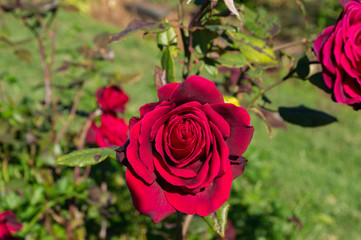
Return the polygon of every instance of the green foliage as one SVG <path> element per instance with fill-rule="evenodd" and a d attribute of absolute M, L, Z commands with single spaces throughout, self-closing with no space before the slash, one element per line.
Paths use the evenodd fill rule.
<path fill-rule="evenodd" d="M 274 64 L 278 63 L 278 62 L 274 53 L 271 47 L 267 46 L 266 42 L 262 41 L 262 40 L 252 36 L 241 33 L 237 33 L 229 32 L 229 34 L 235 41 L 233 44 L 234 47 L 239 49 L 244 56 L 250 61 L 255 63 L 268 64 Z"/>
<path fill-rule="evenodd" d="M 334 117 L 330 115 L 323 112 L 311 109 L 302 105 L 298 107 L 281 107 L 279 108 L 279 112 L 281 116 L 285 121 L 298 125 L 305 127 L 317 127 L 329 124 L 337 121 L 338 120 Z"/>
<path fill-rule="evenodd" d="M 225 236 L 225 232 L 227 223 L 228 214 L 230 206 L 231 205 L 227 202 L 221 206 L 218 210 L 208 216 L 204 217 L 203 218 L 216 233 L 222 238 L 226 237 Z"/>
<path fill-rule="evenodd" d="M 55 163 L 57 165 L 61 165 L 73 167 L 82 167 L 94 165 L 99 163 L 103 161 L 109 157 L 114 159 L 116 158 L 116 154 L 115 150 L 117 146 L 110 148 L 102 148 L 88 149 L 75 151 L 66 155 L 64 155 L 58 158 Z"/>
<path fill-rule="evenodd" d="M 303 55 L 299 60 L 297 64 L 296 71 L 299 77 L 303 79 L 307 77 L 309 75 L 310 71 L 310 63 L 308 58 L 307 55 Z"/>

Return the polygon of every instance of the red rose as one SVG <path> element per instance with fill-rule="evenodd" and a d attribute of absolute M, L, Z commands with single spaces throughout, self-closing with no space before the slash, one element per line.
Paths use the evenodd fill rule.
<path fill-rule="evenodd" d="M 87 138 L 86 138 L 89 143 L 96 143 L 100 147 L 120 146 L 124 144 L 127 140 L 128 125 L 125 123 L 124 119 L 118 118 L 112 114 L 108 113 L 101 114 L 101 126 L 97 127 L 95 123 L 93 122 L 87 134 Z"/>
<path fill-rule="evenodd" d="M 22 224 L 20 223 L 16 220 L 16 216 L 13 212 L 9 211 L 5 211 L 5 212 L 0 213 L 0 239 L 2 240 L 6 240 L 17 239 L 13 237 L 11 233 L 15 233 L 19 231 L 22 227 Z"/>
<path fill-rule="evenodd" d="M 334 100 L 340 103 L 351 105 L 356 109 L 361 109 L 361 23 L 361 3 L 357 1 L 342 0 L 340 1 L 344 6 L 344 10 L 336 25 L 326 28 L 322 34 L 315 40 L 314 49 L 318 59 L 322 65 L 324 81 L 327 86 L 331 89 Z"/>
<path fill-rule="evenodd" d="M 129 99 L 128 97 L 122 89 L 116 86 L 111 86 L 107 87 L 104 87 L 97 90 L 96 94 L 97 100 L 101 108 L 106 112 L 111 112 L 115 113 L 120 112 L 124 112 L 125 106 Z"/>
<path fill-rule="evenodd" d="M 232 180 L 242 174 L 247 160 L 241 156 L 247 148 L 252 138 L 254 129 L 249 126 L 250 118 L 245 109 L 231 104 L 224 103 L 223 97 L 212 82 L 199 76 L 192 76 L 182 83 L 171 83 L 161 87 L 158 91 L 159 102 L 146 104 L 140 108 L 140 117 L 133 117 L 130 122 L 129 142 L 118 151 L 125 150 L 127 170 L 126 175 L 126 181 L 131 193 L 133 203 L 140 212 L 149 216 L 157 223 L 177 211 L 189 214 L 197 214 L 201 216 L 206 216 L 217 210 L 229 197 Z"/>

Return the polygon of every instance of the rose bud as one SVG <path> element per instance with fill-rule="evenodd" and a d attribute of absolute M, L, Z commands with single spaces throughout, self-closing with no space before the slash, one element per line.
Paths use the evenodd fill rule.
<path fill-rule="evenodd" d="M 129 99 L 125 92 L 120 88 L 116 86 L 111 86 L 107 87 L 104 87 L 97 90 L 96 94 L 97 100 L 99 104 L 103 111 L 108 112 L 116 113 L 120 112 L 124 112 L 125 108 L 125 104 L 127 103 Z"/>
<path fill-rule="evenodd" d="M 124 144 L 127 140 L 128 125 L 125 123 L 124 119 L 116 117 L 115 115 L 108 113 L 103 113 L 100 118 L 101 122 L 100 127 L 97 127 L 95 123 L 93 122 L 87 134 L 86 139 L 88 143 L 96 143 L 100 147 L 120 146 Z"/>
<path fill-rule="evenodd" d="M 17 239 L 11 235 L 14 233 L 19 232 L 23 225 L 16 220 L 16 216 L 13 212 L 9 211 L 5 211 L 5 212 L 0 213 L 0 239 L 3 240 L 12 240 Z"/>

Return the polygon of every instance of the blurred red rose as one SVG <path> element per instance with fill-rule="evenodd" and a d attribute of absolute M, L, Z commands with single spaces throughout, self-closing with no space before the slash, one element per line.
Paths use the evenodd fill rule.
<path fill-rule="evenodd" d="M 0 213 L 0 240 L 12 240 L 17 238 L 13 237 L 11 233 L 15 233 L 19 231 L 22 227 L 22 224 L 20 223 L 16 220 L 16 216 L 13 212 L 9 211 L 5 211 L 5 212 Z"/>
<path fill-rule="evenodd" d="M 102 124 L 98 128 L 94 122 L 93 122 L 87 134 L 86 139 L 88 143 L 96 143 L 100 147 L 120 146 L 126 142 L 127 138 L 128 126 L 122 118 L 119 118 L 112 114 L 108 113 L 102 114 L 100 119 Z"/>
<path fill-rule="evenodd" d="M 334 100 L 340 103 L 351 105 L 356 109 L 361 109 L 361 23 L 361 3 L 358 1 L 343 0 L 339 1 L 345 6 L 343 12 L 335 26 L 331 26 L 325 29 L 321 35 L 315 40 L 314 49 L 318 59 L 322 65 L 324 81 L 327 86 L 331 89 Z"/>
<path fill-rule="evenodd" d="M 97 100 L 99 104 L 103 111 L 108 112 L 116 113 L 119 112 L 124 112 L 125 108 L 125 104 L 127 103 L 129 99 L 125 92 L 120 88 L 116 86 L 110 86 L 108 87 L 104 87 L 97 90 L 96 94 Z"/>
<path fill-rule="evenodd" d="M 148 215 L 157 223 L 177 211 L 189 214 L 197 214 L 201 216 L 206 216 L 215 211 L 229 198 L 232 180 L 242 174 L 247 160 L 241 156 L 246 150 L 252 138 L 254 129 L 250 126 L 250 116 L 244 108 L 225 103 L 222 95 L 216 88 L 214 83 L 204 78 L 197 76 L 192 76 L 180 84 L 176 83 L 171 83 L 159 88 L 158 93 L 159 101 L 147 104 L 140 108 L 140 117 L 133 117 L 130 122 L 129 142 L 118 150 L 120 158 L 125 155 L 127 159 L 119 159 L 128 166 L 126 173 L 126 181 L 131 193 L 134 206 L 142 213 Z"/>

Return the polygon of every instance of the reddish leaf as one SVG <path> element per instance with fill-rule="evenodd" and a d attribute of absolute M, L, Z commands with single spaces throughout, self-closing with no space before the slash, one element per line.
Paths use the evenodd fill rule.
<path fill-rule="evenodd" d="M 263 114 L 264 116 L 272 127 L 277 128 L 282 128 L 286 130 L 287 130 L 287 126 L 282 118 L 279 114 L 278 112 L 271 112 L 265 109 L 261 108 L 259 109 Z"/>

